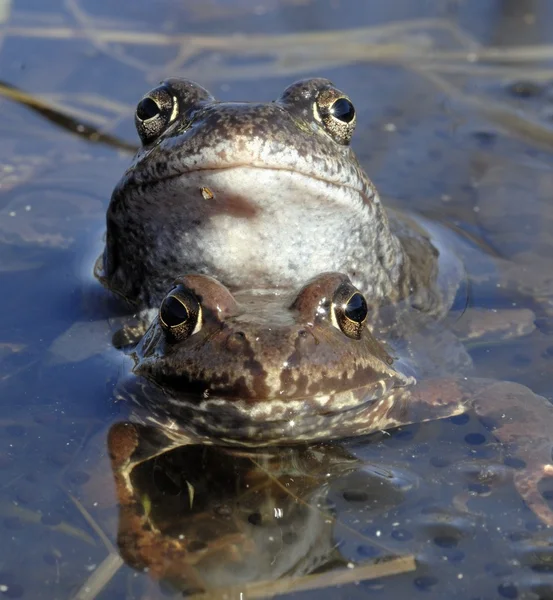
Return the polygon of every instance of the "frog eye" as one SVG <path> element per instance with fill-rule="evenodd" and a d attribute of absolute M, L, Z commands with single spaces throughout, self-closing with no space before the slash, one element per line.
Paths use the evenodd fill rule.
<path fill-rule="evenodd" d="M 351 284 L 347 283 L 338 288 L 334 296 L 331 306 L 331 319 L 334 326 L 341 330 L 345 335 L 353 339 L 360 339 L 369 312 L 369 308 L 365 297 L 354 287 Z"/>
<path fill-rule="evenodd" d="M 332 116 L 336 119 L 346 124 L 351 123 L 355 118 L 355 110 L 353 105 L 349 99 L 345 97 L 341 97 L 334 101 L 330 107 L 329 111 Z"/>
<path fill-rule="evenodd" d="M 150 92 L 140 100 L 137 106 L 135 114 L 135 123 L 137 131 L 144 145 L 150 144 L 161 135 L 175 118 L 178 112 L 177 99 L 169 91 L 165 86 L 160 86 Z"/>
<path fill-rule="evenodd" d="M 202 313 L 201 306 L 197 298 L 182 285 L 178 285 L 169 292 L 162 302 L 159 311 L 159 320 L 169 342 L 176 342 L 184 340 L 200 330 L 202 325 Z"/>
<path fill-rule="evenodd" d="M 322 122 L 327 133 L 338 143 L 344 145 L 348 145 L 354 132 L 356 121 L 356 113 L 353 105 L 349 98 L 334 88 L 330 88 L 321 92 L 317 98 L 315 105 L 316 115 Z"/>

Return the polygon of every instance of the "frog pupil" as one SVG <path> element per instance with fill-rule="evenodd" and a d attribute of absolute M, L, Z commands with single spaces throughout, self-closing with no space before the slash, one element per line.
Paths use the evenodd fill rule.
<path fill-rule="evenodd" d="M 362 323 L 366 318 L 368 313 L 368 309 L 367 304 L 364 297 L 359 293 L 354 293 L 351 297 L 345 307 L 344 312 L 345 316 L 352 321 L 358 323 Z"/>
<path fill-rule="evenodd" d="M 189 318 L 189 313 L 187 309 L 178 299 L 171 295 L 163 301 L 160 311 L 161 318 L 166 325 L 170 327 L 176 327 L 186 322 Z"/>
<path fill-rule="evenodd" d="M 348 99 L 344 98 L 340 98 L 333 103 L 330 111 L 333 116 L 338 119 L 346 123 L 350 123 L 354 119 L 355 115 L 355 110 L 352 103 Z"/>
<path fill-rule="evenodd" d="M 160 113 L 160 109 L 158 105 L 155 101 L 148 97 L 141 100 L 138 104 L 136 112 L 138 118 L 143 121 L 150 119 L 159 115 Z"/>

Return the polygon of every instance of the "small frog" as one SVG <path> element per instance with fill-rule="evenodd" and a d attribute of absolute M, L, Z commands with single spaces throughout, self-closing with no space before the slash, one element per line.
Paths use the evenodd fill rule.
<path fill-rule="evenodd" d="M 157 316 L 132 354 L 135 361 L 134 374 L 156 384 L 150 391 L 143 390 L 153 413 L 168 409 L 180 423 L 194 423 L 205 428 L 207 434 L 224 440 L 239 439 L 255 444 L 307 440 L 333 437 L 336 428 L 348 410 L 378 403 L 378 399 L 397 388 L 401 389 L 415 380 L 392 368 L 393 359 L 366 326 L 369 310 L 365 298 L 346 276 L 338 273 L 327 273 L 317 277 L 302 288 L 298 294 L 275 294 L 265 290 L 232 293 L 215 279 L 201 275 L 187 275 L 178 280 L 162 302 Z"/>

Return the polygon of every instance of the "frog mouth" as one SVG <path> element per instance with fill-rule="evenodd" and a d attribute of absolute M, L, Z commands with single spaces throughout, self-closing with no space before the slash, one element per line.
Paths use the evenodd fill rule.
<path fill-rule="evenodd" d="M 358 186 L 309 173 L 287 166 L 270 166 L 266 164 L 244 163 L 237 162 L 229 165 L 216 165 L 192 166 L 165 174 L 156 174 L 155 178 L 130 169 L 118 185 L 117 189 L 130 191 L 137 190 L 142 194 L 146 191 L 159 189 L 170 190 L 176 195 L 187 195 L 191 192 L 204 199 L 217 201 L 219 195 L 239 194 L 261 199 L 271 195 L 266 192 L 274 188 L 277 192 L 287 188 L 312 190 L 314 196 L 320 194 L 338 204 L 351 204 L 353 198 L 357 197 L 362 204 L 379 203 L 378 194 L 373 185 Z M 249 190 L 249 194 L 244 193 Z"/>
<path fill-rule="evenodd" d="M 382 382 L 318 397 L 309 397 L 283 401 L 275 399 L 254 403 L 234 398 L 215 397 L 201 400 L 181 393 L 175 394 L 146 379 L 134 377 L 121 384 L 117 391 L 117 398 L 132 402 L 138 409 L 134 414 L 135 420 L 144 424 L 158 426 L 174 439 L 181 438 L 203 443 L 252 447 L 301 443 L 355 436 L 400 425 L 390 415 L 391 407 L 397 407 L 397 403 L 408 395 L 407 391 L 414 382 L 414 378 L 407 378 L 391 387 Z"/>

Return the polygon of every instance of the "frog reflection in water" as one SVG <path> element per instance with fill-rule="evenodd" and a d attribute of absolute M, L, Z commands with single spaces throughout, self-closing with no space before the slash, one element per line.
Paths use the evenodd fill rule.
<path fill-rule="evenodd" d="M 552 474 L 549 426 L 553 418 L 553 405 L 517 383 L 461 378 L 426 379 L 416 386 L 414 378 L 405 376 L 393 367 L 393 360 L 368 329 L 368 302 L 344 274 L 326 273 L 309 282 L 294 297 L 258 292 L 230 293 L 222 284 L 207 276 L 189 275 L 179 279 L 163 301 L 158 314 L 134 352 L 135 373 L 151 383 L 140 384 L 139 394 L 127 393 L 146 410 L 143 422 L 163 425 L 176 446 L 186 442 L 188 436 L 195 440 L 242 446 L 284 444 L 361 435 L 410 423 L 437 419 L 474 409 L 478 415 L 493 420 L 494 434 L 499 440 L 513 445 L 527 467 L 514 475 L 515 486 L 535 513 L 553 526 L 553 515 L 538 489 L 539 480 Z"/>
<path fill-rule="evenodd" d="M 165 445 L 160 430 L 129 423 L 118 423 L 110 429 L 108 437 L 109 456 L 115 480 L 119 510 L 118 545 L 122 556 L 128 564 L 142 571 L 146 569 L 151 577 L 165 580 L 181 591 L 224 590 L 229 597 L 234 597 L 227 586 L 287 577 L 289 589 L 293 589 L 292 577 L 307 574 L 324 565 L 335 568 L 350 562 L 340 554 L 334 537 L 335 517 L 325 507 L 325 499 L 333 482 L 360 468 L 362 463 L 339 445 L 252 450 L 221 448 L 204 445 L 186 446 L 152 457 L 152 451 Z M 363 473 L 355 479 L 365 487 L 375 489 L 374 495 L 381 501 L 371 507 L 374 512 L 384 511 L 401 498 L 401 494 L 389 477 Z M 101 469 L 109 471 L 109 466 L 104 463 Z"/>

